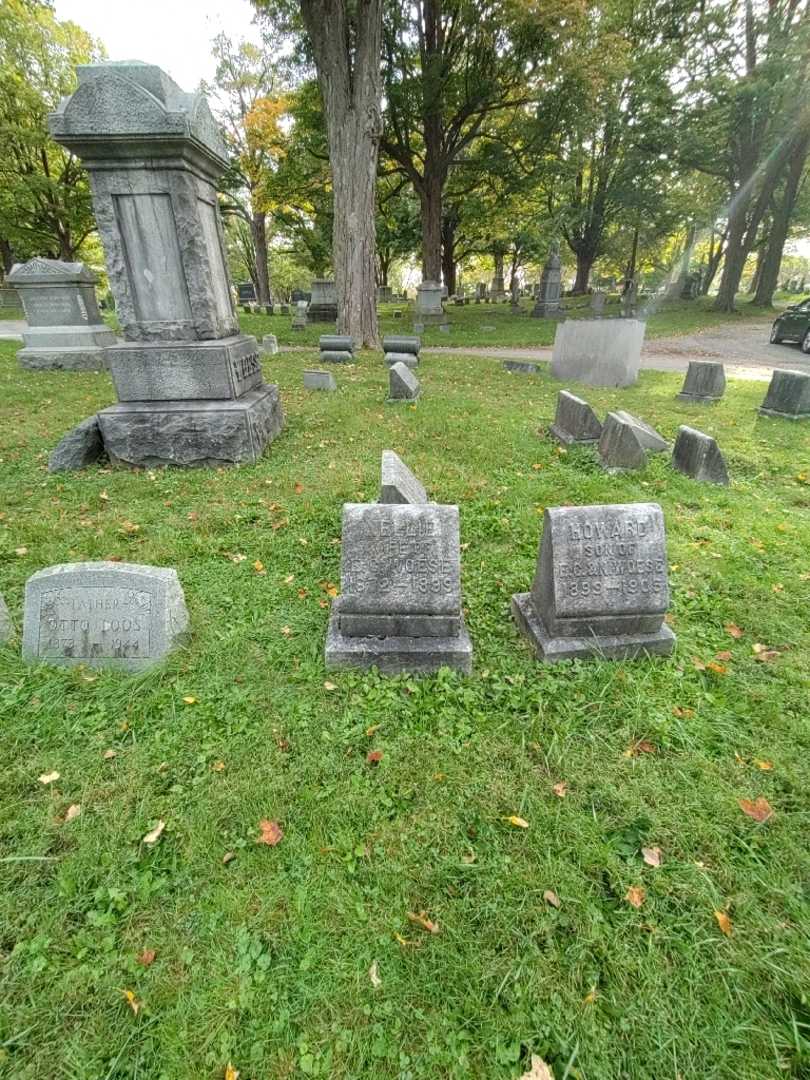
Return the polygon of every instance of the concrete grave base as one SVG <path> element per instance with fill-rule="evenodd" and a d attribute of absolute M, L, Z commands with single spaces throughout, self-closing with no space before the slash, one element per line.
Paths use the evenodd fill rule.
<path fill-rule="evenodd" d="M 100 371 L 107 368 L 106 348 L 98 346 L 77 346 L 57 348 L 23 348 L 18 351 L 17 358 L 21 367 L 30 370 Z"/>
<path fill-rule="evenodd" d="M 531 644 L 539 660 L 552 663 L 564 660 L 581 658 L 630 659 L 645 655 L 669 655 L 673 652 L 676 640 L 674 633 L 664 623 L 656 632 L 610 635 L 595 635 L 591 638 L 550 637 L 532 602 L 531 593 L 519 593 L 512 596 L 511 611 L 520 632 Z"/>
<path fill-rule="evenodd" d="M 216 466 L 241 462 L 255 463 L 283 428 L 284 416 L 277 385 L 262 385 L 235 400 L 191 401 L 123 402 L 101 411 L 98 418 L 106 451 L 112 464 L 152 467 L 167 465 L 186 467 Z"/>
<path fill-rule="evenodd" d="M 153 342 L 127 342 L 115 345 L 107 351 L 113 382 L 120 402 L 236 399 L 246 392 L 261 386 L 263 382 L 257 341 L 253 336 L 239 335 L 208 341 Z"/>
<path fill-rule="evenodd" d="M 417 675 L 435 673 L 443 666 L 468 674 L 472 671 L 472 643 L 462 618 L 458 633 L 452 636 L 349 637 L 341 633 L 339 603 L 334 604 L 328 627 L 325 651 L 326 668 L 330 670 L 378 668 L 381 673 L 388 675 L 404 673 Z"/>

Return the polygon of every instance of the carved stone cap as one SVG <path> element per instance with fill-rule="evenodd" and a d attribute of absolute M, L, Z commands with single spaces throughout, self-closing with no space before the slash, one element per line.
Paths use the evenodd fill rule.
<path fill-rule="evenodd" d="M 97 276 L 81 262 L 71 262 L 35 257 L 27 262 L 14 265 L 6 280 L 12 286 L 20 286 L 42 284 L 52 285 L 65 284 L 97 284 Z"/>

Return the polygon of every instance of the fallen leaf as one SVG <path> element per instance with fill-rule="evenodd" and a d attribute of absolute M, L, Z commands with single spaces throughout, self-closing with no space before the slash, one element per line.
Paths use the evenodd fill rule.
<path fill-rule="evenodd" d="M 136 957 L 136 962 L 145 967 L 149 967 L 154 961 L 156 957 L 156 950 L 147 948 L 142 951 L 143 952 Z"/>
<path fill-rule="evenodd" d="M 117 752 L 113 749 L 107 749 L 103 755 L 103 760 L 111 760 L 117 756 Z"/>
<path fill-rule="evenodd" d="M 28 548 L 23 546 L 15 549 L 15 554 L 21 557 L 25 556 L 28 552 Z"/>
<path fill-rule="evenodd" d="M 711 661 L 705 665 L 706 669 L 709 670 L 718 675 L 723 675 L 727 674 L 727 667 L 714 661 Z"/>
<path fill-rule="evenodd" d="M 320 583 L 320 588 L 326 592 L 329 597 L 335 598 L 338 594 L 338 589 L 336 585 L 329 581 L 324 581 Z"/>
<path fill-rule="evenodd" d="M 142 1003 L 138 1001 L 134 992 L 130 990 L 122 990 L 122 993 L 133 1014 L 137 1016 L 142 1007 Z"/>
<path fill-rule="evenodd" d="M 105 501 L 109 501 L 109 496 L 106 490 L 99 492 L 98 498 L 101 500 Z"/>
<path fill-rule="evenodd" d="M 696 670 L 702 671 L 706 670 L 706 665 L 703 661 L 696 657 L 692 657 L 692 663 Z"/>
<path fill-rule="evenodd" d="M 744 632 L 741 628 L 734 623 L 732 622 L 724 624 L 725 632 L 735 639 L 738 639 L 742 637 Z"/>
<path fill-rule="evenodd" d="M 733 659 L 733 655 L 731 651 L 727 650 L 719 651 L 715 654 L 715 659 L 722 661 L 729 661 Z"/>
<path fill-rule="evenodd" d="M 185 704 L 190 705 L 196 704 L 198 701 L 195 696 L 188 695 L 190 696 L 184 696 L 182 700 Z"/>
<path fill-rule="evenodd" d="M 252 565 L 255 572 L 259 574 L 263 574 L 266 573 L 264 565 L 261 561 L 257 559 Z"/>
<path fill-rule="evenodd" d="M 784 591 L 784 585 L 780 583 L 774 583 L 771 587 L 771 591 L 775 593 L 779 593 Z"/>
<path fill-rule="evenodd" d="M 73 804 L 68 807 L 63 820 L 67 823 L 73 820 L 81 814 L 81 804 Z"/>
<path fill-rule="evenodd" d="M 769 771 L 773 770 L 773 763 L 769 761 L 755 758 L 754 763 L 759 769 L 765 771 Z"/>
<path fill-rule="evenodd" d="M 543 892 L 543 899 L 552 906 L 559 909 L 561 906 L 561 902 L 557 894 L 552 890 L 548 889 Z"/>
<path fill-rule="evenodd" d="M 193 522 L 197 520 L 199 516 L 197 511 L 190 511 L 187 515 L 187 519 Z"/>
<path fill-rule="evenodd" d="M 732 923 L 728 915 L 724 911 L 714 910 L 714 916 L 722 932 L 728 937 L 732 937 Z"/>
<path fill-rule="evenodd" d="M 597 991 L 593 988 L 583 999 L 583 1004 L 589 1005 L 594 1003 L 596 999 L 597 995 Z"/>
<path fill-rule="evenodd" d="M 775 813 L 765 797 L 759 797 L 753 801 L 746 799 L 739 799 L 738 804 L 743 812 L 754 820 L 760 823 L 764 823 Z"/>
<path fill-rule="evenodd" d="M 162 834 L 165 828 L 165 821 L 159 820 L 154 828 L 143 837 L 143 843 L 150 845 L 155 844 Z"/>
<path fill-rule="evenodd" d="M 296 482 L 294 488 L 295 494 L 299 494 L 303 493 L 304 489 L 303 485 L 299 482 Z"/>
<path fill-rule="evenodd" d="M 405 947 L 419 947 L 420 942 L 416 941 L 408 940 L 398 933 L 395 932 L 393 936 L 400 946 Z"/>
<path fill-rule="evenodd" d="M 307 598 L 308 594 L 308 590 L 302 587 L 298 590 L 297 594 L 299 599 L 303 599 Z"/>
<path fill-rule="evenodd" d="M 239 1080 L 240 1073 L 229 1061 L 226 1067 L 224 1076 L 224 1080 Z"/>
<path fill-rule="evenodd" d="M 694 710 L 686 707 L 675 706 L 672 710 L 674 716 L 678 718 L 690 718 L 694 716 Z"/>
<path fill-rule="evenodd" d="M 549 1066 L 537 1055 L 532 1054 L 531 1058 L 530 1069 L 520 1077 L 520 1080 L 554 1080 L 554 1075 Z"/>
<path fill-rule="evenodd" d="M 374 960 L 369 970 L 369 977 L 373 987 L 377 989 L 383 984 L 379 974 L 378 965 L 377 960 Z"/>
<path fill-rule="evenodd" d="M 256 842 L 270 846 L 276 846 L 281 840 L 284 834 L 277 822 L 264 819 L 259 823 L 261 834 Z"/>
<path fill-rule="evenodd" d="M 560 798 L 564 798 L 567 793 L 567 782 L 559 782 L 554 785 L 552 789 L 555 795 L 556 795 Z"/>
<path fill-rule="evenodd" d="M 120 531 L 124 532 L 126 534 L 131 535 L 140 531 L 141 526 L 130 521 L 126 520 L 122 522 Z"/>
<path fill-rule="evenodd" d="M 224 761 L 218 761 L 211 764 L 211 770 L 216 772 L 220 772 L 224 771 L 226 767 Z"/>
<path fill-rule="evenodd" d="M 529 828 L 529 823 L 521 817 L 514 815 L 505 818 L 506 821 L 516 828 L 527 829 Z"/>
<path fill-rule="evenodd" d="M 227 851 L 223 856 L 222 861 L 223 865 L 227 865 L 235 859 L 236 859 L 236 854 L 231 851 Z"/>
<path fill-rule="evenodd" d="M 327 691 L 332 691 L 337 689 L 336 684 L 332 683 L 333 682 L 326 680 L 323 685 Z"/>
<path fill-rule="evenodd" d="M 366 761 L 370 764 L 376 765 L 382 760 L 383 756 L 383 751 L 379 750 L 372 750 L 367 753 Z"/>
<path fill-rule="evenodd" d="M 637 909 L 641 908 L 645 900 L 646 894 L 646 890 L 641 886 L 631 886 L 628 890 L 625 896 L 625 900 Z"/>
<path fill-rule="evenodd" d="M 624 751 L 624 757 L 632 757 L 642 753 L 656 753 L 656 748 L 653 744 L 646 740 L 640 740 L 633 744 Z"/>
<path fill-rule="evenodd" d="M 755 655 L 755 659 L 764 662 L 769 662 L 777 658 L 779 654 L 777 650 L 771 649 L 760 643 L 756 643 L 752 645 L 752 650 Z"/>
<path fill-rule="evenodd" d="M 410 922 L 419 926 L 428 932 L 434 935 L 440 933 L 438 924 L 430 920 L 424 910 L 418 913 L 408 912 L 406 917 Z"/>
<path fill-rule="evenodd" d="M 641 850 L 644 862 L 651 867 L 660 867 L 662 863 L 662 853 L 660 848 L 656 847 L 650 848 L 642 848 Z"/>
<path fill-rule="evenodd" d="M 45 785 L 48 785 L 60 779 L 60 773 L 57 771 L 53 771 L 49 773 L 44 773 L 39 776 L 39 782 Z"/>
<path fill-rule="evenodd" d="M 378 725 L 373 725 L 367 728 L 365 734 L 369 738 L 381 728 L 382 724 L 376 724 Z"/>

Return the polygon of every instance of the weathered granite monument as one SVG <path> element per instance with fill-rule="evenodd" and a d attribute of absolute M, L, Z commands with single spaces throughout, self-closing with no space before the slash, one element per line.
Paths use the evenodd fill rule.
<path fill-rule="evenodd" d="M 436 281 L 424 281 L 417 287 L 413 323 L 413 327 L 416 334 L 421 334 L 426 326 L 435 325 L 441 328 L 450 325 L 442 301 L 442 286 Z"/>
<path fill-rule="evenodd" d="M 552 436 L 564 445 L 597 443 L 602 433 L 602 426 L 592 408 L 583 400 L 566 390 L 558 392 L 555 419 L 549 429 Z"/>
<path fill-rule="evenodd" d="M 333 603 L 325 650 L 326 668 L 378 668 L 383 674 L 430 673 L 445 665 L 469 674 L 472 663 L 472 645 L 465 626 L 461 605 L 459 519 L 458 506 L 381 504 L 344 504 L 342 533 L 341 594 Z"/>
<path fill-rule="evenodd" d="M 557 324 L 551 364 L 551 375 L 563 381 L 577 381 L 599 387 L 623 387 L 633 385 L 637 380 L 646 325 L 644 321 L 635 319 L 587 318 L 565 321 Z"/>
<path fill-rule="evenodd" d="M 682 400 L 706 403 L 717 401 L 722 397 L 726 386 L 724 367 L 721 362 L 696 361 L 689 361 L 688 370 L 682 388 L 677 397 Z"/>
<path fill-rule="evenodd" d="M 714 438 L 693 428 L 684 425 L 679 428 L 673 451 L 672 464 L 675 469 L 699 481 L 728 486 L 729 478 L 725 460 Z"/>
<path fill-rule="evenodd" d="M 23 657 L 29 661 L 71 666 L 77 665 L 138 671 L 157 663 L 182 640 L 188 629 L 188 615 L 180 582 L 174 569 L 111 562 L 87 562 L 52 566 L 33 575 L 26 584 L 23 638 Z"/>
<path fill-rule="evenodd" d="M 638 417 L 624 410 L 614 410 L 614 414 L 623 422 L 631 426 L 644 449 L 655 453 L 667 451 L 669 447 L 668 441 L 650 425 Z"/>
<path fill-rule="evenodd" d="M 328 322 L 335 323 L 337 319 L 337 302 L 335 281 L 326 279 L 314 279 L 311 284 L 311 298 L 309 303 L 308 312 L 309 319 L 313 322 Z"/>
<path fill-rule="evenodd" d="M 765 399 L 759 409 L 761 415 L 795 420 L 810 419 L 810 373 L 788 370 L 774 369 Z"/>
<path fill-rule="evenodd" d="M 389 402 L 414 401 L 420 397 L 420 383 L 417 377 L 407 365 L 401 362 L 396 362 L 389 369 Z"/>
<path fill-rule="evenodd" d="M 157 66 L 134 62 L 84 64 L 78 68 L 78 87 L 48 118 L 53 138 L 78 156 L 89 171 L 96 218 L 105 251 L 111 287 L 126 341 L 106 350 L 119 403 L 102 411 L 98 417 L 105 448 L 112 462 L 135 465 L 213 465 L 256 460 L 284 425 L 278 387 L 263 384 L 256 339 L 240 333 L 226 266 L 215 184 L 228 165 L 228 156 L 203 95 L 185 93 Z"/>
<path fill-rule="evenodd" d="M 555 241 L 551 246 L 548 258 L 544 266 L 533 309 L 531 313 L 533 318 L 555 317 L 562 313 L 561 297 L 562 293 L 562 269 L 559 248 L 559 243 Z"/>
<path fill-rule="evenodd" d="M 418 505 L 428 503 L 427 494 L 423 485 L 395 452 L 383 449 L 381 463 L 381 484 L 379 502 L 386 504 L 409 504 Z"/>
<path fill-rule="evenodd" d="M 539 659 L 549 662 L 577 658 L 629 659 L 646 654 L 671 654 L 676 638 L 664 621 L 669 604 L 668 568 L 663 513 L 658 503 L 548 508 L 544 514 L 544 526 L 534 581 L 530 592 L 513 595 L 511 611 L 521 633 L 528 639 Z"/>
<path fill-rule="evenodd" d="M 25 263 L 15 265 L 6 280 L 17 289 L 29 327 L 23 332 L 24 347 L 17 352 L 18 361 L 23 368 L 62 370 L 100 370 L 106 367 L 104 348 L 117 342 L 115 334 L 104 322 L 99 311 L 95 290 L 97 278 L 83 263 L 36 258 Z"/>

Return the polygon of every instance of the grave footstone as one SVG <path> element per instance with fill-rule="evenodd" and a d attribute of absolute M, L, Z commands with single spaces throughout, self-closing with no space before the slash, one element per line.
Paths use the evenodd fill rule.
<path fill-rule="evenodd" d="M 639 439 L 637 429 L 614 412 L 609 412 L 604 422 L 598 446 L 598 452 L 601 465 L 608 471 L 635 470 L 645 468 L 647 461 L 645 450 Z"/>
<path fill-rule="evenodd" d="M 184 93 L 159 67 L 134 61 L 79 65 L 77 89 L 48 118 L 54 140 L 76 154 L 90 173 L 94 212 L 105 251 L 110 283 L 126 341 L 106 350 L 119 403 L 98 413 L 104 445 L 113 464 L 202 466 L 256 461 L 284 425 L 278 388 L 263 383 L 256 339 L 240 333 L 224 253 L 224 241 L 217 203 L 217 182 L 229 165 L 228 154 L 203 95 Z"/>
<path fill-rule="evenodd" d="M 349 335 L 321 335 L 319 339 L 320 358 L 322 362 L 331 363 L 354 363 L 354 339 Z"/>
<path fill-rule="evenodd" d="M 502 363 L 503 369 L 511 373 L 528 374 L 537 374 L 539 369 L 537 364 L 512 360 L 504 360 Z"/>
<path fill-rule="evenodd" d="M 587 318 L 564 321 L 557 325 L 551 365 L 552 376 L 563 381 L 577 381 L 596 387 L 623 387 L 633 385 L 637 380 L 646 325 L 643 321 L 633 319 Z"/>
<path fill-rule="evenodd" d="M 305 388 L 317 390 L 333 391 L 337 391 L 337 384 L 333 374 L 330 372 L 324 372 L 311 369 L 305 369 L 303 373 L 303 383 Z"/>
<path fill-rule="evenodd" d="M 725 460 L 714 438 L 693 428 L 684 425 L 679 428 L 673 451 L 672 464 L 675 469 L 699 481 L 728 486 L 729 478 Z"/>
<path fill-rule="evenodd" d="M 48 469 L 51 473 L 81 470 L 100 460 L 105 455 L 104 446 L 97 416 L 94 415 L 82 422 L 65 435 L 49 456 Z"/>
<path fill-rule="evenodd" d="M 14 265 L 6 280 L 16 288 L 24 309 L 28 326 L 23 332 L 23 348 L 18 351 L 17 358 L 21 366 L 28 369 L 67 370 L 100 370 L 106 368 L 105 347 L 117 344 L 115 334 L 104 323 L 98 307 L 95 289 L 97 278 L 83 263 L 36 258 L 25 263 Z"/>
<path fill-rule="evenodd" d="M 404 363 L 395 363 L 389 370 L 389 395 L 388 399 L 390 402 L 411 401 L 418 399 L 420 395 L 420 381 Z"/>
<path fill-rule="evenodd" d="M 655 453 L 667 451 L 670 444 L 654 428 L 638 417 L 624 410 L 614 410 L 615 415 L 633 428 L 640 444 L 647 450 Z"/>
<path fill-rule="evenodd" d="M 297 301 L 295 307 L 291 327 L 294 330 L 300 330 L 305 329 L 308 324 L 307 301 Z"/>
<path fill-rule="evenodd" d="M 325 650 L 326 668 L 369 668 L 375 666 L 384 674 L 427 674 L 446 666 L 469 674 L 472 663 L 472 645 L 464 623 L 461 602 L 460 574 L 459 507 L 442 505 L 345 504 L 343 510 L 341 578 L 341 594 L 333 603 Z"/>
<path fill-rule="evenodd" d="M 390 352 L 384 354 L 384 362 L 389 368 L 397 363 L 401 363 L 413 370 L 419 366 L 419 357 L 411 353 L 402 353 Z"/>
<path fill-rule="evenodd" d="M 428 503 L 427 494 L 423 485 L 395 452 L 385 449 L 382 453 L 381 470 L 381 485 L 379 502 L 385 504 L 411 504 L 416 505 Z"/>
<path fill-rule="evenodd" d="M 788 370 L 777 369 L 773 371 L 771 381 L 765 398 L 759 409 L 761 415 L 784 418 L 794 420 L 810 419 L 810 373 Z"/>
<path fill-rule="evenodd" d="M 14 635 L 14 629 L 9 610 L 2 594 L 0 594 L 0 647 L 11 640 Z"/>
<path fill-rule="evenodd" d="M 561 443 L 565 445 L 594 443 L 598 441 L 602 432 L 602 426 L 593 410 L 585 401 L 566 390 L 558 392 L 555 419 L 549 430 L 552 435 Z"/>
<path fill-rule="evenodd" d="M 188 630 L 188 615 L 180 582 L 174 569 L 113 562 L 87 562 L 52 566 L 33 575 L 26 584 L 23 638 L 23 655 L 26 660 L 64 666 L 83 665 L 139 671 L 157 663 L 182 640 Z"/>
<path fill-rule="evenodd" d="M 722 397 L 726 386 L 726 381 L 723 364 L 719 362 L 690 361 L 682 389 L 677 396 L 684 400 L 705 403 L 717 401 Z"/>
<path fill-rule="evenodd" d="M 660 505 L 653 503 L 632 504 L 549 508 L 544 513 L 544 526 L 535 576 L 530 592 L 513 595 L 512 614 L 521 633 L 529 640 L 539 660 L 550 662 L 578 658 L 629 659 L 647 654 L 670 655 L 677 639 L 664 621 L 669 604 L 664 518 Z"/>

